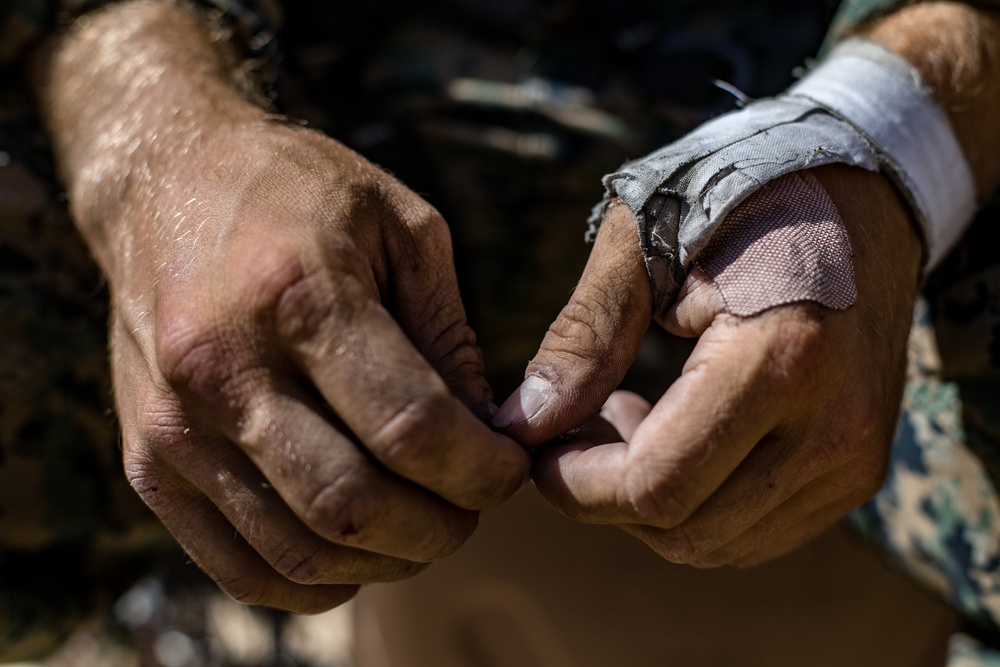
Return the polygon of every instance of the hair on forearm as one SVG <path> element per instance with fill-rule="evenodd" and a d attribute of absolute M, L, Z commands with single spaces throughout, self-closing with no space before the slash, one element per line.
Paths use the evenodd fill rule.
<path fill-rule="evenodd" d="M 862 35 L 887 46 L 912 64 L 931 88 L 949 119 L 973 172 L 980 200 L 988 199 L 1000 184 L 1000 87 L 1000 2 L 976 3 L 998 8 L 988 10 L 957 2 L 926 2 L 911 4 L 863 30 Z"/>

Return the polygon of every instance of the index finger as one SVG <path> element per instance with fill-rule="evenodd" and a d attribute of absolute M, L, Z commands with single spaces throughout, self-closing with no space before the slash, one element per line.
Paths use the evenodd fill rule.
<path fill-rule="evenodd" d="M 282 296 L 276 312 L 278 333 L 295 360 L 324 398 L 362 444 L 388 469 L 465 509 L 483 509 L 511 496 L 524 483 L 530 463 L 527 453 L 516 442 L 492 431 L 452 395 L 444 381 L 422 356 L 381 303 L 371 278 L 360 271 L 320 271 L 292 285 Z"/>
<path fill-rule="evenodd" d="M 723 314 L 700 340 L 682 374 L 633 433 L 629 443 L 591 447 L 576 444 L 538 454 L 534 474 L 535 484 L 551 504 L 575 519 L 595 523 L 640 524 L 665 528 L 675 528 L 692 515 L 726 480 L 754 448 L 793 408 L 788 398 L 799 394 L 783 392 L 775 382 L 776 360 L 781 345 L 792 345 L 779 330 L 787 324 L 787 314 L 775 313 L 744 322 Z M 784 349 L 790 360 L 807 352 Z"/>

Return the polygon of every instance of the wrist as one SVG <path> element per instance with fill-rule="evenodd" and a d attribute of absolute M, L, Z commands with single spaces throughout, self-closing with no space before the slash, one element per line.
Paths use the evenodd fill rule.
<path fill-rule="evenodd" d="M 177 4 L 148 0 L 114 4 L 78 23 L 54 48 L 48 67 L 42 107 L 76 223 L 110 278 L 115 258 L 125 253 L 122 246 L 128 234 L 145 232 L 122 224 L 123 219 L 141 219 L 126 213 L 150 195 L 171 189 L 170 175 L 198 168 L 201 155 L 223 133 L 233 127 L 261 121 L 267 112 L 247 100 L 233 81 L 230 60 L 197 15 Z M 202 160 L 201 167 L 212 168 Z"/>

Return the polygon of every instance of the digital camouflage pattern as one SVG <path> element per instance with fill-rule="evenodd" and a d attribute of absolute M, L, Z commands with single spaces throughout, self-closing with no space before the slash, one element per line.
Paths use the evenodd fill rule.
<path fill-rule="evenodd" d="M 990 648 L 984 644 L 965 634 L 960 633 L 953 636 L 949 643 L 947 667 L 1000 667 L 1000 652 Z"/>
<path fill-rule="evenodd" d="M 903 401 L 903 412 L 893 448 L 887 480 L 878 494 L 849 518 L 850 524 L 918 582 L 950 602 L 971 623 L 968 629 L 979 641 L 954 641 L 952 665 L 1000 665 L 1000 651 L 988 647 L 1000 647 L 1000 409 L 1000 347 L 1000 267 L 992 250 L 996 248 L 995 227 L 1000 218 L 1000 207 L 987 207 L 957 247 L 929 279 L 911 334 L 908 379 Z"/>
<path fill-rule="evenodd" d="M 381 0 L 359 3 L 295 0 L 283 3 L 281 68 L 273 90 L 279 109 L 336 137 L 391 171 L 441 210 L 451 225 L 464 298 L 498 396 L 514 389 L 548 325 L 565 302 L 587 258 L 582 236 L 589 208 L 601 194 L 600 177 L 627 159 L 646 153 L 736 104 L 736 97 L 709 83 L 716 78 L 753 97 L 777 93 L 791 83 L 791 74 L 819 45 L 834 6 L 825 0 L 615 2 L 613 13 L 602 0 L 566 2 L 449 0 L 412 4 Z M 115 594 L 165 548 L 163 533 L 123 480 L 106 365 L 106 297 L 98 272 L 69 220 L 19 64 L 20 55 L 60 22 L 58 2 L 18 0 L 0 12 L 0 386 L 0 661 L 47 649 Z M 928 283 L 928 303 L 915 328 L 904 415 L 885 489 L 851 519 L 867 538 L 925 585 L 947 598 L 971 620 L 976 639 L 955 640 L 951 667 L 1000 664 L 988 655 L 1000 615 L 996 570 L 1000 565 L 1000 505 L 996 491 L 1000 413 L 992 409 L 1000 388 L 991 385 L 1000 359 L 1000 272 L 989 273 L 990 258 L 969 255 L 998 247 L 973 235 Z M 199 5 L 219 7 L 250 54 L 270 54 L 278 9 L 274 3 L 206 0 Z M 650 346 L 631 377 L 646 386 L 666 354 Z M 849 2 L 836 30 L 891 2 Z M 937 325 L 944 363 L 936 365 L 931 324 Z M 99 3 L 76 0 L 61 17 Z"/>
<path fill-rule="evenodd" d="M 1000 580 L 997 576 L 998 560 L 997 530 L 1000 525 L 1000 504 L 991 474 L 966 443 L 974 435 L 967 430 L 962 415 L 962 397 L 958 384 L 944 380 L 929 314 L 925 304 L 916 318 L 910 341 L 910 364 L 900 426 L 893 447 L 886 483 L 877 495 L 849 518 L 849 523 L 924 586 L 947 599 L 985 634 L 995 633 L 1000 612 Z"/>

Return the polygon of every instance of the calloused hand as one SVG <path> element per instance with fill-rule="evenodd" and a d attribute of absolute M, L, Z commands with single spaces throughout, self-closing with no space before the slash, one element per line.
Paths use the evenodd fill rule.
<path fill-rule="evenodd" d="M 676 303 L 661 322 L 672 333 L 700 338 L 681 375 L 654 407 L 634 394 L 617 392 L 604 402 L 624 374 L 650 321 L 651 295 L 631 212 L 624 205 L 612 208 L 605 219 L 583 277 L 570 302 L 552 326 L 527 371 L 528 380 L 502 408 L 495 421 L 521 442 L 541 444 L 583 422 L 603 406 L 601 416 L 617 430 L 618 438 L 592 420 L 574 441 L 540 447 L 532 477 L 543 496 L 566 515 L 584 522 L 615 524 L 641 539 L 668 560 L 704 566 L 756 563 L 783 554 L 824 529 L 875 492 L 883 480 L 902 387 L 907 338 L 918 281 L 921 245 L 895 192 L 882 176 L 836 165 L 813 171 L 841 213 L 853 247 L 859 300 L 848 310 L 836 311 L 808 302 L 777 307 L 747 319 L 728 314 L 715 286 L 697 271 L 691 272 Z"/>
<path fill-rule="evenodd" d="M 376 166 L 322 134 L 276 121 L 242 98 L 216 66 L 210 40 L 192 15 L 171 2 L 115 5 L 69 37 L 55 61 L 50 92 L 51 122 L 79 224 L 109 278 L 113 299 L 112 360 L 126 471 L 131 483 L 197 563 L 226 591 L 241 601 L 303 612 L 321 611 L 352 597 L 357 584 L 399 579 L 452 552 L 471 535 L 480 510 L 511 496 L 527 478 L 530 458 L 516 442 L 488 428 L 491 395 L 458 292 L 447 225 L 432 207 Z M 132 59 L 112 58 L 123 39 L 137 50 Z M 110 98 L 122 99 L 124 109 L 101 104 Z"/>
<path fill-rule="evenodd" d="M 142 214 L 185 221 L 176 241 L 142 249 L 145 261 L 122 274 L 118 284 L 112 343 L 117 404 L 124 433 L 125 466 L 132 484 L 192 556 L 228 593 L 243 601 L 305 611 L 325 608 L 351 591 L 328 586 L 398 579 L 455 550 L 473 532 L 478 511 L 504 499 L 522 485 L 529 463 L 521 447 L 483 424 L 491 396 L 457 290 L 446 225 L 433 209 L 381 171 L 324 136 L 276 126 L 270 135 L 255 137 L 252 149 L 218 156 L 229 181 L 253 185 L 233 190 L 211 179 L 191 183 Z"/>

